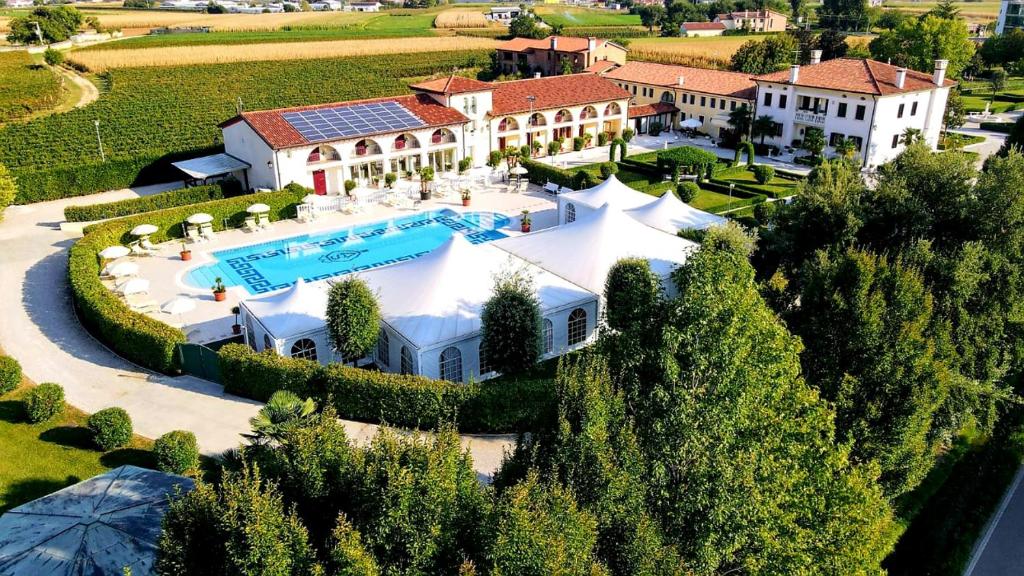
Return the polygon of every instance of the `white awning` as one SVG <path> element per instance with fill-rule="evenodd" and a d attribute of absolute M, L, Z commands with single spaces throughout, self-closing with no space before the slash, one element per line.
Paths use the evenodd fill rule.
<path fill-rule="evenodd" d="M 566 202 L 582 203 L 594 209 L 600 208 L 603 204 L 608 204 L 617 209 L 624 210 L 635 208 L 652 202 L 656 199 L 652 196 L 636 190 L 619 181 L 613 173 L 606 180 L 591 188 L 560 195 L 558 200 Z"/>
<path fill-rule="evenodd" d="M 213 155 L 190 159 L 171 163 L 177 168 L 196 179 L 204 179 L 245 169 L 250 168 L 250 164 L 226 153 L 221 153 Z"/>
<path fill-rule="evenodd" d="M 639 207 L 624 212 L 641 223 L 674 235 L 681 229 L 705 229 L 712 226 L 725 224 L 726 218 L 694 208 L 684 203 L 670 190 L 664 193 L 661 198 L 649 204 Z"/>

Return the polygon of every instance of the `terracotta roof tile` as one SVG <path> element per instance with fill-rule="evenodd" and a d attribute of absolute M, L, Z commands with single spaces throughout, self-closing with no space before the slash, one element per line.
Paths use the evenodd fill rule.
<path fill-rule="evenodd" d="M 628 110 L 628 117 L 633 118 L 651 116 L 666 113 L 678 112 L 680 110 L 677 107 L 671 104 L 659 102 L 657 103 L 634 106 L 630 106 Z"/>
<path fill-rule="evenodd" d="M 532 107 L 534 111 L 622 99 L 627 99 L 631 96 L 624 90 L 606 79 L 593 74 L 583 73 L 505 82 L 494 83 L 492 115 L 497 116 L 531 110 L 531 103 L 526 98 L 530 96 L 535 97 Z"/>
<path fill-rule="evenodd" d="M 442 105 L 426 95 L 409 95 L 403 96 L 371 99 L 260 111 L 244 112 L 239 117 L 245 121 L 274 149 L 279 149 L 315 143 L 304 137 L 283 118 L 283 113 L 333 108 L 340 108 L 360 104 L 389 101 L 398 103 L 426 123 L 426 127 L 443 126 L 468 122 L 467 118 L 456 110 Z M 238 116 L 220 124 L 225 127 L 238 121 Z M 392 131 L 361 134 L 361 136 L 371 136 L 376 134 L 393 132 Z"/>
<path fill-rule="evenodd" d="M 584 72 L 588 72 L 600 74 L 618 66 L 618 63 L 608 60 L 598 60 L 583 70 Z"/>
<path fill-rule="evenodd" d="M 756 96 L 756 84 L 747 74 L 682 66 L 636 61 L 631 61 L 605 74 L 604 77 L 613 80 L 617 80 L 669 87 L 678 87 L 678 78 L 683 76 L 684 84 L 680 89 L 751 100 Z"/>
<path fill-rule="evenodd" d="M 685 22 L 681 24 L 687 31 L 710 30 L 725 30 L 725 25 L 720 22 Z"/>
<path fill-rule="evenodd" d="M 549 50 L 551 47 L 551 39 L 554 38 L 558 41 L 556 50 L 560 52 L 579 52 L 586 51 L 589 46 L 589 39 L 580 37 L 554 36 L 550 36 L 543 39 L 534 39 L 517 37 L 502 43 L 495 48 L 501 50 L 520 52 L 525 52 L 533 50 Z M 596 39 L 598 49 L 599 48 L 610 42 L 608 40 L 600 39 Z"/>
<path fill-rule="evenodd" d="M 410 86 L 412 90 L 446 94 L 455 94 L 471 92 L 491 90 L 492 86 L 490 83 L 459 76 L 451 75 L 451 76 L 424 81 Z"/>
<path fill-rule="evenodd" d="M 800 68 L 796 85 L 850 92 L 883 95 L 928 90 L 935 87 L 931 75 L 908 69 L 903 89 L 897 88 L 896 83 L 897 71 L 900 67 L 868 59 L 846 58 L 838 58 L 817 64 L 805 65 Z M 754 77 L 759 82 L 789 83 L 790 70 Z M 949 79 L 945 79 L 943 86 L 951 86 L 956 83 Z"/>

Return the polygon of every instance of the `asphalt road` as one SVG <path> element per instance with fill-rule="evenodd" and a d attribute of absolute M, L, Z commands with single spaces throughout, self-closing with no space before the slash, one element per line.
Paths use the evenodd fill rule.
<path fill-rule="evenodd" d="M 964 576 L 1004 576 L 1024 574 L 1024 467 L 1020 467 L 1007 492 L 975 547 L 971 560 L 964 572 Z"/>

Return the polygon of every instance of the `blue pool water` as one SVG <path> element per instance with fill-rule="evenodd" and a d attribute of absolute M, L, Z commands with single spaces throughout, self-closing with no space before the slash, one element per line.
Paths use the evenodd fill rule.
<path fill-rule="evenodd" d="M 510 223 L 509 217 L 489 212 L 458 213 L 450 209 L 418 213 L 395 219 L 261 243 L 211 253 L 217 262 L 190 270 L 185 277 L 186 283 L 199 288 L 210 288 L 218 276 L 228 286 L 243 286 L 251 294 L 260 294 L 290 286 L 300 277 L 307 281 L 315 281 L 413 259 L 432 251 L 456 233 L 463 234 L 473 245 L 506 237 L 500 230 Z"/>

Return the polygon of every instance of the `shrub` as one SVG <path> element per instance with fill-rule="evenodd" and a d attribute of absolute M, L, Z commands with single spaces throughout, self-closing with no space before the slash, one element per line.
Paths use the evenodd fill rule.
<path fill-rule="evenodd" d="M 125 410 L 115 407 L 111 407 L 92 414 L 87 421 L 87 425 L 93 433 L 93 440 L 100 449 L 107 451 L 127 445 L 132 439 L 133 431 L 131 419 Z"/>
<path fill-rule="evenodd" d="M 687 181 L 678 184 L 676 190 L 679 197 L 684 203 L 689 203 L 695 200 L 701 188 L 694 182 Z"/>
<path fill-rule="evenodd" d="M 507 272 L 496 279 L 493 294 L 484 305 L 481 314 L 481 351 L 485 350 L 490 364 L 496 371 L 505 374 L 519 374 L 533 367 L 541 355 L 542 315 L 531 276 L 515 272 Z"/>
<path fill-rule="evenodd" d="M 353 277 L 348 277 L 331 284 L 329 291 L 326 314 L 326 322 L 329 339 L 333 349 L 339 353 L 344 360 L 355 360 L 361 358 L 369 352 L 377 341 L 380 330 L 380 313 L 376 296 L 363 280 Z"/>
<path fill-rule="evenodd" d="M 660 133 L 665 129 L 662 123 L 656 121 L 650 123 L 648 127 L 648 133 L 652 136 L 656 137 L 660 135 Z"/>
<path fill-rule="evenodd" d="M 355 181 L 351 180 L 344 180 L 344 188 L 346 195 L 350 195 L 351 192 L 355 189 L 357 185 Z"/>
<path fill-rule="evenodd" d="M 502 151 L 497 150 L 492 150 L 489 154 L 488 158 L 487 165 L 493 169 L 499 167 L 503 159 Z"/>
<path fill-rule="evenodd" d="M 4 209 L 14 202 L 17 194 L 17 190 L 14 177 L 3 164 L 0 164 L 0 221 L 2 221 Z"/>
<path fill-rule="evenodd" d="M 635 130 L 631 128 L 625 128 L 622 132 L 622 138 L 626 143 L 630 142 L 634 138 L 635 134 Z"/>
<path fill-rule="evenodd" d="M 69 222 L 83 222 L 116 218 L 158 210 L 201 203 L 224 198 L 224 191 L 220 185 L 210 185 L 174 190 L 154 195 L 106 203 L 82 206 L 71 205 L 64 209 L 65 219 Z"/>
<path fill-rule="evenodd" d="M 57 66 L 63 63 L 65 59 L 64 55 L 61 51 L 51 48 L 47 48 L 44 52 L 44 60 L 48 65 L 53 66 Z"/>
<path fill-rule="evenodd" d="M 583 137 L 574 137 L 572 141 L 573 143 L 573 151 L 581 151 L 584 147 L 585 143 Z"/>
<path fill-rule="evenodd" d="M 608 326 L 615 330 L 625 330 L 636 323 L 652 317 L 660 299 L 660 281 L 651 270 L 649 262 L 642 258 L 626 258 L 615 263 L 609 271 L 605 286 L 605 312 Z"/>
<path fill-rule="evenodd" d="M 472 157 L 466 157 L 458 161 L 458 172 L 461 174 L 466 172 L 471 167 L 472 163 Z"/>
<path fill-rule="evenodd" d="M 609 153 L 609 161 L 615 161 L 615 154 L 617 147 L 619 150 L 619 161 L 625 160 L 627 153 L 627 143 L 621 138 L 616 138 L 612 141 Z"/>
<path fill-rule="evenodd" d="M 535 184 L 540 185 L 551 182 L 573 189 L 578 190 L 594 186 L 600 182 L 591 173 L 584 170 L 565 170 L 549 164 L 534 161 L 527 158 L 522 158 L 519 163 L 527 169 L 529 181 Z"/>
<path fill-rule="evenodd" d="M 608 142 L 608 136 L 605 132 L 600 132 L 598 135 L 598 146 L 603 146 L 607 144 Z"/>
<path fill-rule="evenodd" d="M 397 174 L 393 172 L 388 172 L 384 178 L 385 186 L 388 188 L 392 188 L 394 184 L 397 180 Z"/>
<path fill-rule="evenodd" d="M 760 184 L 764 185 L 769 183 L 775 176 L 775 171 L 773 167 L 768 165 L 755 165 L 750 169 L 753 171 L 756 181 Z"/>
<path fill-rule="evenodd" d="M 0 356 L 0 395 L 12 391 L 20 385 L 22 377 L 22 370 L 20 365 L 14 358 L 7 356 Z"/>
<path fill-rule="evenodd" d="M 613 162 L 605 162 L 600 165 L 599 171 L 600 170 L 601 178 L 606 179 L 618 172 L 618 166 Z"/>
<path fill-rule="evenodd" d="M 158 468 L 163 471 L 175 474 L 181 474 L 198 469 L 200 461 L 197 443 L 195 435 L 188 431 L 176 430 L 164 434 L 154 442 L 153 451 L 156 458 Z"/>
<path fill-rule="evenodd" d="M 769 224 L 772 218 L 777 211 L 777 207 L 775 203 L 767 202 L 763 202 L 754 206 L 753 214 L 758 223 L 763 226 Z"/>
<path fill-rule="evenodd" d="M 25 407 L 27 419 L 34 423 L 44 422 L 62 413 L 65 407 L 64 391 L 60 385 L 53 383 L 43 383 L 31 390 L 26 398 Z"/>
<path fill-rule="evenodd" d="M 677 170 L 684 170 L 702 177 L 706 171 L 712 169 L 718 161 L 718 155 L 700 148 L 689 146 L 683 146 L 657 152 L 657 165 L 660 170 L 673 173 Z"/>

